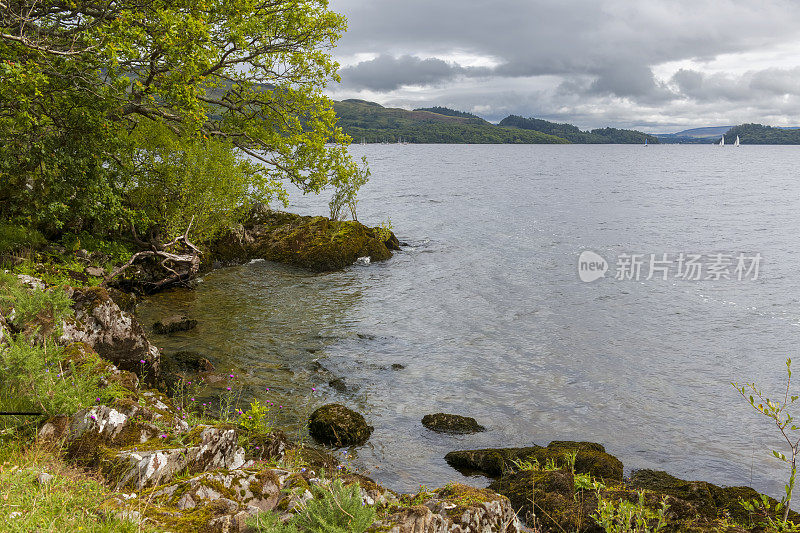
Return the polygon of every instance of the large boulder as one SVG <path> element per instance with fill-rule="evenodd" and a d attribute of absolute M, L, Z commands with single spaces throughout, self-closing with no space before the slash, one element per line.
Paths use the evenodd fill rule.
<path fill-rule="evenodd" d="M 539 471 L 529 470 L 510 473 L 495 481 L 488 487 L 491 490 L 508 497 L 514 511 L 529 524 L 535 524 L 543 531 L 602 532 L 590 516 L 597 508 L 597 498 L 593 492 L 584 493 L 577 499 L 573 473 L 567 469 L 550 471 Z"/>
<path fill-rule="evenodd" d="M 422 425 L 431 430 L 444 433 L 461 434 L 467 434 L 485 431 L 485 427 L 479 424 L 474 418 L 451 414 L 441 413 L 425 415 L 422 420 Z"/>
<path fill-rule="evenodd" d="M 565 466 L 567 455 L 575 453 L 575 472 L 586 473 L 603 480 L 621 480 L 623 476 L 623 464 L 615 457 L 607 453 L 602 445 L 589 442 L 553 441 L 546 447 L 537 446 L 518 448 L 485 449 L 456 451 L 448 453 L 445 458 L 449 465 L 463 472 L 479 472 L 491 477 L 497 477 L 513 467 L 515 462 L 525 461 L 530 462 L 537 461 L 541 466 L 550 462 L 560 466 Z"/>
<path fill-rule="evenodd" d="M 366 423 L 362 415 L 340 404 L 327 404 L 314 411 L 309 420 L 309 429 L 311 436 L 321 443 L 330 445 L 341 446 L 357 445 L 364 444 L 369 438 L 374 428 Z"/>
<path fill-rule="evenodd" d="M 747 523 L 751 520 L 747 512 L 741 504 L 740 500 L 751 502 L 760 500 L 761 496 L 757 491 L 749 487 L 722 487 L 703 481 L 688 481 L 680 479 L 662 471 L 644 469 L 633 473 L 630 480 L 630 486 L 635 489 L 646 490 L 683 500 L 691 504 L 693 513 L 709 519 L 714 519 L 718 517 L 728 516 L 739 523 Z M 800 514 L 790 510 L 789 519 L 795 523 L 800 523 Z M 778 502 L 772 498 L 768 499 L 773 510 Z"/>
<path fill-rule="evenodd" d="M 70 296 L 73 301 L 74 318 L 66 321 L 63 326 L 60 342 L 64 344 L 79 342 L 87 343 L 103 357 L 121 369 L 134 372 L 141 376 L 146 375 L 149 380 L 157 379 L 160 369 L 160 354 L 158 349 L 149 342 L 142 327 L 133 315 L 124 312 L 111 298 L 105 288 L 98 287 L 70 289 Z"/>
<path fill-rule="evenodd" d="M 256 258 L 285 263 L 319 272 L 338 270 L 353 264 L 361 257 L 369 257 L 371 261 L 386 260 L 392 256 L 392 250 L 399 250 L 399 243 L 391 231 L 378 228 L 370 228 L 356 221 L 335 221 L 322 216 L 312 217 L 257 208 L 247 223 L 212 243 L 207 259 L 227 263 L 238 263 Z"/>

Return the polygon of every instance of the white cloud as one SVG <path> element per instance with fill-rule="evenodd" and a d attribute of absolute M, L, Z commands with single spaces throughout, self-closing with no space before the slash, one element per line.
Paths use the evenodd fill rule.
<path fill-rule="evenodd" d="M 800 26 L 800 3 L 787 0 L 679 0 L 635 3 L 628 0 L 497 0 L 490 2 L 407 0 L 403 2 L 334 0 L 331 7 L 349 17 L 350 29 L 337 52 L 341 56 L 343 85 L 330 90 L 335 97 L 358 97 L 400 106 L 444 105 L 478 113 L 495 121 L 510 113 L 566 120 L 585 127 L 640 124 L 651 132 L 671 127 L 750 121 L 784 124 L 800 121 L 797 94 L 800 45 L 795 29 Z"/>

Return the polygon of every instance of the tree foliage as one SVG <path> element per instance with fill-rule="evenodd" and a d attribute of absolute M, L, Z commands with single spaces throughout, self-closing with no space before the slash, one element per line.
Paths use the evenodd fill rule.
<path fill-rule="evenodd" d="M 743 124 L 732 128 L 724 135 L 726 144 L 732 144 L 739 135 L 741 144 L 780 144 L 793 145 L 800 144 L 800 129 L 792 129 L 767 126 L 759 124 Z M 716 138 L 712 140 L 717 143 L 720 138 Z"/>
<path fill-rule="evenodd" d="M 207 221 L 236 214 L 229 202 L 261 201 L 284 198 L 287 183 L 311 193 L 346 183 L 360 168 L 346 153 L 348 138 L 337 128 L 332 104 L 320 91 L 338 76 L 329 52 L 345 29 L 345 18 L 330 11 L 325 0 L 0 0 L 0 212 L 5 216 L 44 226 L 51 231 L 73 230 L 132 219 L 141 224 L 163 224 L 168 234 L 188 218 L 210 208 Z M 198 220 L 197 231 L 215 231 Z"/>

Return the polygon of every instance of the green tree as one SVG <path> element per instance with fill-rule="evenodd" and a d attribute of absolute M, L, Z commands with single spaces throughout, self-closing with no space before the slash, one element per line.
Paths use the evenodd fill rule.
<path fill-rule="evenodd" d="M 332 105 L 321 90 L 338 76 L 330 51 L 346 27 L 345 18 L 329 10 L 327 0 L 21 0 L 0 0 L 0 141 L 0 214 L 58 231 L 135 219 L 139 224 L 165 223 L 168 234 L 176 229 L 154 215 L 182 189 L 187 192 L 168 211 L 192 205 L 196 212 L 205 207 L 191 199 L 208 199 L 196 190 L 217 174 L 220 182 L 233 183 L 229 190 L 216 189 L 217 214 L 237 212 L 223 206 L 226 201 L 283 199 L 288 183 L 310 193 L 349 184 L 351 176 L 360 176 L 359 167 L 346 153 L 349 138 L 338 129 Z M 169 183 L 167 198 L 159 194 L 158 184 Z M 203 150 L 213 157 L 200 164 Z M 214 231 L 196 222 L 197 231 Z"/>

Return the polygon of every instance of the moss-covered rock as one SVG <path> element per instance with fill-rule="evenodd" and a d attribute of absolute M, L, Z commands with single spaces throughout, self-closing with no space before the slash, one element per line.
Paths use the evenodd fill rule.
<path fill-rule="evenodd" d="M 365 443 L 369 438 L 374 428 L 366 423 L 362 415 L 340 404 L 327 404 L 314 411 L 309 420 L 309 431 L 312 437 L 321 443 L 331 445 L 340 446 L 359 445 Z"/>
<path fill-rule="evenodd" d="M 595 493 L 582 491 L 578 496 L 575 489 L 574 477 L 570 469 L 561 469 L 552 471 L 539 471 L 529 470 L 510 473 L 495 481 L 488 487 L 491 490 L 508 497 L 515 512 L 530 525 L 535 525 L 542 531 L 555 531 L 588 532 L 602 531 L 591 518 L 591 514 L 597 509 L 597 499 Z"/>
<path fill-rule="evenodd" d="M 425 415 L 422 420 L 423 426 L 434 431 L 446 433 L 461 434 L 467 434 L 485 431 L 485 427 L 479 424 L 474 418 L 451 414 L 441 413 Z"/>
<path fill-rule="evenodd" d="M 517 460 L 523 460 L 533 454 L 542 447 L 536 446 L 531 447 L 486 449 L 453 451 L 446 454 L 445 459 L 449 465 L 465 474 L 480 473 L 492 477 L 498 477 Z"/>
<path fill-rule="evenodd" d="M 211 244 L 207 260 L 235 263 L 257 258 L 285 263 L 319 272 L 338 270 L 353 264 L 360 257 L 368 257 L 373 261 L 386 260 L 392 256 L 392 250 L 399 248 L 397 240 L 391 232 L 377 228 L 370 228 L 356 221 L 334 221 L 324 217 L 311 217 L 264 209 L 254 212 L 252 217 L 244 226 Z"/>
<path fill-rule="evenodd" d="M 589 442 L 553 441 L 546 447 L 537 446 L 518 448 L 505 448 L 455 451 L 447 454 L 444 459 L 453 467 L 465 473 L 479 472 L 491 477 L 497 477 L 513 467 L 514 463 L 520 461 L 537 462 L 544 466 L 550 461 L 560 467 L 566 465 L 566 456 L 571 453 L 575 453 L 575 470 L 579 473 L 586 473 L 603 480 L 621 480 L 623 475 L 623 465 L 617 458 L 605 452 L 602 445 Z"/>
<path fill-rule="evenodd" d="M 637 471 L 631 476 L 630 483 L 631 487 L 638 489 L 645 489 L 660 494 L 672 496 L 689 502 L 697 514 L 708 519 L 723 518 L 729 518 L 739 524 L 749 524 L 751 518 L 740 503 L 740 499 L 751 502 L 760 500 L 760 493 L 749 487 L 722 487 L 703 481 L 686 481 L 673 476 L 665 472 L 645 469 Z M 790 510 L 789 519 L 796 523 L 800 523 L 800 514 Z M 775 499 L 769 498 L 772 509 L 778 503 Z"/>

